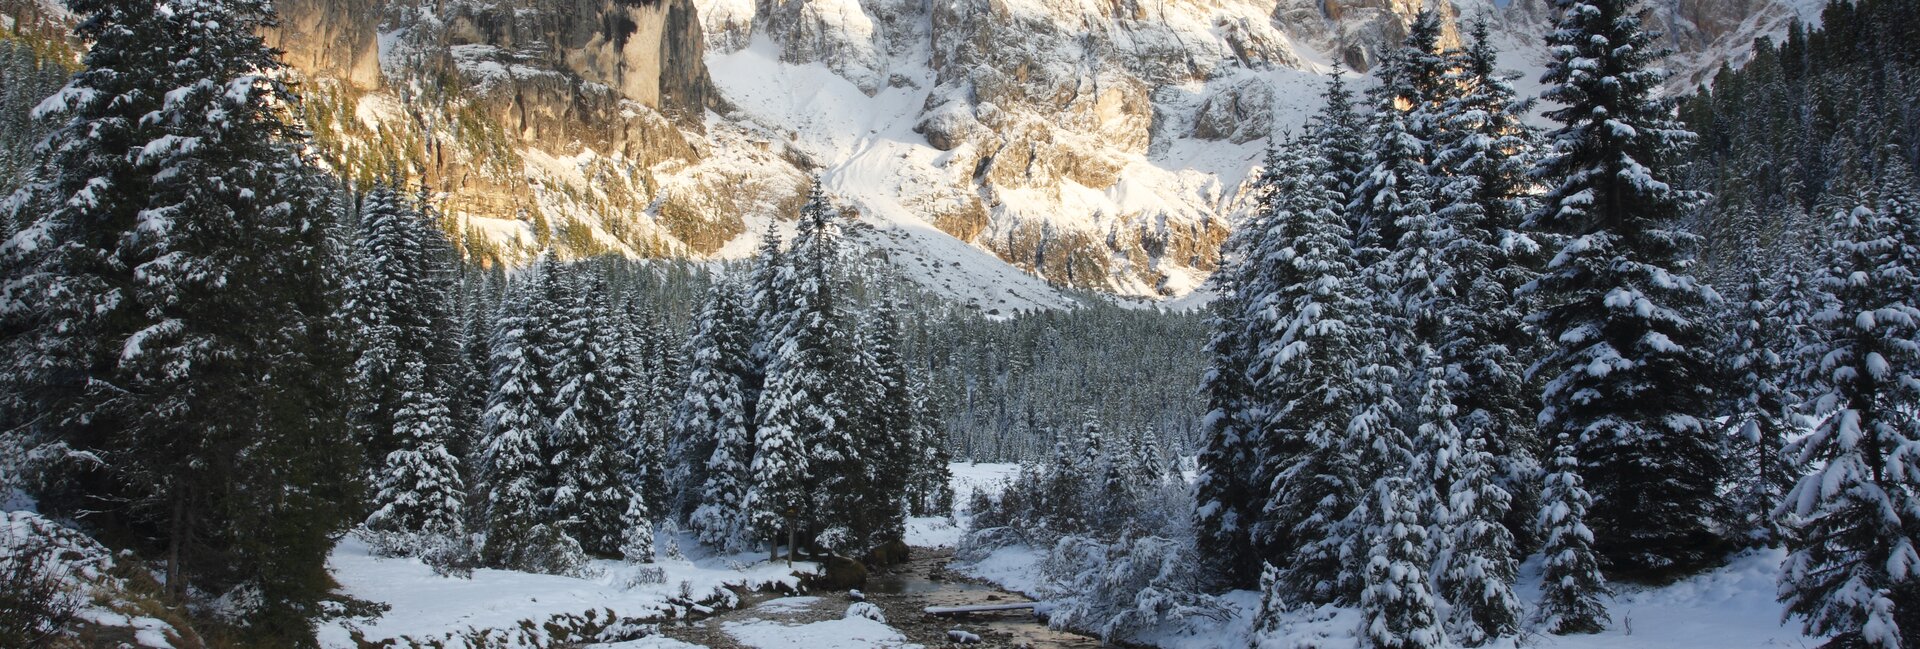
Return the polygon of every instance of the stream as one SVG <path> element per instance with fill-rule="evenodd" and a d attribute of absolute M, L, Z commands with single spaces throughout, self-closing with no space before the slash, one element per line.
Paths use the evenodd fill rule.
<path fill-rule="evenodd" d="M 888 625 L 906 637 L 908 642 L 929 647 L 949 646 L 948 630 L 960 630 L 980 636 L 982 642 L 965 646 L 989 648 L 1088 649 L 1111 647 L 1093 638 L 1051 629 L 1028 611 L 1021 610 L 939 618 L 924 613 L 925 607 L 1006 604 L 1033 601 L 1025 596 L 946 571 L 946 564 L 953 558 L 951 549 L 914 547 L 911 561 L 872 573 L 863 591 L 868 601 L 883 609 Z M 662 625 L 661 630 L 667 637 L 716 649 L 747 649 L 723 629 L 730 622 L 775 621 L 783 624 L 800 625 L 842 618 L 852 601 L 845 591 L 815 591 L 807 597 L 782 597 L 774 593 L 744 593 L 740 607 L 697 621 Z"/>

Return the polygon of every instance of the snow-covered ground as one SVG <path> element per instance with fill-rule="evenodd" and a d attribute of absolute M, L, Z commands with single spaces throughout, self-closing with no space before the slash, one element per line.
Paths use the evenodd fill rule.
<path fill-rule="evenodd" d="M 355 635 L 372 642 L 408 637 L 417 641 L 448 640 L 457 647 L 465 635 L 519 633 L 524 620 L 540 633 L 545 622 L 565 618 L 582 618 L 592 611 L 603 623 L 607 615 L 646 621 L 686 615 L 691 607 L 734 604 L 729 586 L 762 587 L 777 583 L 797 585 L 795 574 L 815 571 L 813 563 L 767 563 L 758 553 L 712 556 L 691 539 L 681 534 L 676 543 L 686 558 L 670 558 L 664 546 L 657 565 L 665 574 L 643 576 L 640 567 L 616 561 L 595 561 L 592 577 L 582 578 L 482 569 L 467 579 L 439 576 L 417 559 L 375 557 L 364 542 L 349 536 L 331 554 L 328 567 L 347 595 L 388 607 L 385 613 L 373 618 L 335 620 L 323 626 L 319 635 L 324 648 L 356 648 Z M 794 597 L 765 601 L 753 611 L 760 619 L 731 623 L 723 629 L 743 644 L 756 647 L 904 647 L 904 636 L 880 623 L 864 619 L 837 619 L 799 624 L 781 618 L 795 608 L 819 604 L 810 598 Z M 997 490 L 1019 470 L 1016 464 L 954 463 L 955 502 L 964 503 L 979 489 Z M 964 511 L 959 518 L 918 517 L 909 521 L 908 540 L 912 545 L 950 547 L 957 544 L 966 521 Z M 675 649 L 692 645 L 656 636 L 600 646 L 609 649 Z M 546 637 L 527 637 L 525 641 L 547 641 Z"/>
<path fill-rule="evenodd" d="M 798 582 L 792 572 L 814 569 L 810 564 L 767 564 L 756 555 L 708 556 L 684 536 L 679 544 L 691 558 L 661 559 L 664 578 L 641 579 L 637 567 L 614 561 L 596 562 L 597 576 L 577 578 L 478 569 L 471 579 L 440 577 L 416 560 L 377 558 L 357 539 L 344 540 L 329 560 L 335 577 L 350 595 L 391 607 L 379 618 L 330 623 L 321 633 L 323 647 L 354 647 L 352 630 L 373 641 L 406 636 L 419 640 L 455 638 L 478 631 L 518 629 L 523 619 L 537 627 L 547 620 L 588 613 L 644 620 L 686 614 L 695 601 L 734 603 L 725 586 Z M 1532 633 L 1493 644 L 1498 649 L 1533 647 L 1556 649 L 1735 649 L 1815 647 L 1820 641 L 1800 634 L 1797 624 L 1782 624 L 1775 583 L 1783 552 L 1762 550 L 1737 555 L 1721 568 L 1661 588 L 1618 586 L 1606 603 L 1613 619 L 1603 633 L 1586 636 L 1554 636 Z M 740 645 L 758 648 L 861 649 L 914 647 L 901 632 L 879 621 L 839 615 L 840 599 L 801 596 L 771 599 L 718 623 L 720 631 Z M 908 540 L 913 546 L 951 546 L 957 544 L 968 518 L 964 505 L 975 491 L 1001 489 L 1018 471 L 1017 464 L 955 463 L 952 467 L 956 501 L 964 507 L 955 518 L 914 518 L 909 521 Z M 1046 550 L 1012 545 L 974 562 L 954 565 L 955 570 L 1043 600 L 1054 593 L 1042 576 Z M 1274 648 L 1353 647 L 1359 612 L 1336 607 L 1297 611 L 1286 623 L 1287 633 L 1260 646 Z M 1242 591 L 1222 597 L 1232 616 L 1200 633 L 1182 630 L 1148 638 L 1168 649 L 1248 646 L 1257 593 Z M 685 649 L 699 646 L 654 635 L 638 640 L 592 645 L 590 649 Z M 1529 603 L 1539 596 L 1538 560 L 1525 563 L 1517 593 Z"/>
<path fill-rule="evenodd" d="M 1775 600 L 1777 575 L 1785 552 L 1776 548 L 1747 552 L 1732 558 L 1725 566 L 1674 584 L 1656 588 L 1615 585 L 1615 593 L 1605 601 L 1612 618 L 1605 631 L 1595 635 L 1553 636 L 1532 631 L 1488 645 L 1495 649 L 1541 648 L 1552 649 L 1721 649 L 1812 648 L 1823 641 L 1803 635 L 1795 622 L 1782 623 L 1782 605 Z M 1261 649 L 1341 648 L 1359 646 L 1355 633 L 1362 619 L 1356 609 L 1328 606 L 1295 612 L 1285 623 L 1285 633 L 1255 646 Z M 952 566 L 958 571 L 1043 600 L 1056 591 L 1044 580 L 1042 567 L 1047 551 L 1023 546 L 1002 547 L 974 563 Z M 1251 646 L 1251 619 L 1260 599 L 1256 591 L 1238 591 L 1222 597 L 1233 617 L 1209 627 L 1204 634 L 1174 633 L 1143 638 L 1168 649 L 1198 649 Z M 1517 593 L 1525 602 L 1537 601 L 1540 590 L 1540 562 L 1537 557 L 1523 565 Z"/>
<path fill-rule="evenodd" d="M 337 620 L 320 628 L 321 646 L 345 649 L 359 646 L 352 637 L 356 631 L 369 641 L 408 637 L 421 641 L 516 630 L 527 620 L 539 633 L 546 622 L 557 618 L 595 616 L 604 623 L 607 616 L 645 620 L 682 616 L 705 605 L 730 605 L 735 602 L 728 586 L 768 587 L 775 584 L 798 585 L 797 573 L 812 573 L 817 567 L 809 562 L 767 563 L 757 555 L 705 556 L 689 537 L 678 540 L 692 558 L 662 558 L 655 564 L 664 574 L 645 575 L 642 567 L 617 561 L 596 561 L 591 568 L 593 576 L 582 578 L 486 569 L 475 570 L 471 578 L 440 577 L 418 559 L 375 557 L 363 541 L 350 537 L 340 543 L 329 558 L 329 569 L 348 595 L 389 607 L 378 618 Z"/>

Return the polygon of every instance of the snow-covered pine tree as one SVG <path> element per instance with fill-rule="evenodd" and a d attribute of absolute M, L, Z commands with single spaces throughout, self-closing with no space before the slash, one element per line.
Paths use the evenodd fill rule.
<path fill-rule="evenodd" d="M 394 414 L 394 431 L 402 446 L 390 452 L 375 477 L 376 494 L 372 503 L 374 510 L 363 523 L 367 529 L 395 535 L 386 551 L 407 554 L 419 553 L 465 535 L 463 512 L 466 496 L 458 459 L 446 448 L 446 437 L 452 429 L 444 399 L 427 387 L 425 360 L 413 358 L 394 378 L 403 385 L 418 385 L 417 391 L 397 395 L 402 408 Z"/>
<path fill-rule="evenodd" d="M 1538 523 L 1543 539 L 1541 551 L 1544 559 L 1542 594 L 1535 617 L 1549 633 L 1560 634 L 1596 633 L 1602 630 L 1608 617 L 1600 598 L 1608 591 L 1592 546 L 1594 536 L 1585 521 L 1591 498 L 1583 486 L 1572 433 L 1562 433 L 1559 437 L 1544 479 Z"/>
<path fill-rule="evenodd" d="M 1443 370 L 1428 372 L 1416 420 L 1416 432 L 1435 448 L 1418 448 L 1404 428 L 1395 388 L 1400 383 L 1393 365 L 1401 360 L 1390 345 L 1363 350 L 1348 363 L 1356 407 L 1338 443 L 1342 462 L 1352 462 L 1352 481 L 1365 486 L 1360 493 L 1348 495 L 1353 507 L 1325 538 L 1307 546 L 1309 554 L 1347 558 L 1334 581 L 1336 597 L 1350 597 L 1354 592 L 1363 614 L 1361 634 L 1368 646 L 1397 648 L 1436 647 L 1445 641 L 1429 579 L 1433 562 L 1429 523 L 1446 519 L 1445 508 L 1435 495 L 1432 466 L 1457 446 L 1457 432 L 1451 425 L 1452 410 Z M 1356 310 L 1352 325 L 1361 340 L 1382 340 L 1398 322 L 1364 308 Z M 1330 519 L 1338 513 L 1324 506 L 1318 513 Z M 1437 354 L 1423 354 L 1430 366 Z"/>
<path fill-rule="evenodd" d="M 1515 297 L 1518 289 L 1532 280 L 1540 246 L 1518 228 L 1524 215 L 1533 137 L 1522 121 L 1530 102 L 1517 100 L 1511 84 L 1495 69 L 1495 54 L 1483 20 L 1471 27 L 1469 48 L 1453 55 L 1449 82 L 1462 89 L 1445 100 L 1438 123 L 1433 166 L 1442 183 L 1434 206 L 1452 234 L 1441 254 L 1441 264 L 1449 273 L 1438 281 L 1437 318 L 1446 323 L 1446 332 L 1437 342 L 1442 361 L 1456 372 L 1453 398 L 1460 411 L 1459 424 L 1465 437 L 1480 440 L 1500 465 L 1498 473 L 1505 476 L 1533 476 L 1537 390 L 1530 389 L 1524 377 L 1539 348 L 1538 338 L 1523 320 L 1529 307 Z"/>
<path fill-rule="evenodd" d="M 554 478 L 549 517 L 564 524 L 567 532 L 590 554 L 619 556 L 629 521 L 623 520 L 635 503 L 645 512 L 644 498 L 624 479 L 634 462 L 616 427 L 620 389 L 618 324 L 607 302 L 608 289 L 604 277 L 593 267 L 575 267 L 562 281 L 572 285 L 561 305 L 566 314 L 561 327 L 553 331 L 558 353 L 553 365 L 557 385 L 553 408 L 559 412 L 548 432 L 546 461 Z"/>
<path fill-rule="evenodd" d="M 1381 83 L 1368 91 L 1373 107 L 1367 136 L 1372 142 L 1365 169 L 1358 176 L 1347 206 L 1356 253 L 1368 269 L 1401 244 L 1405 229 L 1400 222 L 1403 218 L 1430 214 L 1434 188 L 1428 166 L 1432 158 L 1431 140 L 1437 127 L 1446 62 L 1438 50 L 1439 22 L 1432 10 L 1422 9 L 1416 16 L 1401 47 L 1388 54 L 1375 72 Z M 1391 291 L 1397 287 L 1396 270 L 1371 281 Z"/>
<path fill-rule="evenodd" d="M 546 519 L 547 488 L 552 476 L 545 459 L 548 424 L 544 410 L 553 398 L 547 370 L 548 359 L 542 357 L 544 331 L 538 328 L 541 322 L 533 310 L 546 282 L 552 281 L 552 259 L 545 254 L 512 285 L 493 326 L 490 365 L 491 382 L 486 408 L 482 416 L 483 480 L 488 492 L 482 560 L 491 566 L 508 568 L 525 566 L 532 548 L 531 530 Z"/>
<path fill-rule="evenodd" d="M 954 494 L 952 488 L 951 457 L 947 436 L 939 426 L 940 413 L 936 408 L 926 381 L 915 378 L 912 382 L 910 406 L 915 414 L 913 418 L 913 442 L 910 447 L 916 458 L 910 482 L 910 512 L 917 516 L 951 516 L 954 511 Z"/>
<path fill-rule="evenodd" d="M 655 556 L 655 536 L 652 516 L 642 496 L 636 491 L 631 490 L 627 493 L 632 494 L 620 519 L 621 533 L 619 550 L 622 557 L 628 561 L 638 563 L 653 563 Z"/>
<path fill-rule="evenodd" d="M 1408 465 L 1403 471 L 1422 480 L 1433 497 L 1432 506 L 1419 510 L 1421 524 L 1429 527 L 1430 549 L 1436 560 L 1433 571 L 1444 576 L 1445 562 L 1451 547 L 1453 517 L 1449 510 L 1451 499 L 1443 496 L 1449 494 L 1459 468 L 1458 461 L 1464 453 L 1465 441 L 1457 423 L 1458 409 L 1453 403 L 1454 396 L 1453 385 L 1460 382 L 1453 369 L 1441 362 L 1438 352 L 1425 342 L 1414 347 L 1413 380 L 1401 388 L 1414 407 L 1402 426 L 1410 432 Z"/>
<path fill-rule="evenodd" d="M 777 326 L 770 341 L 766 384 L 757 404 L 756 449 L 753 466 L 754 488 L 748 492 L 754 527 L 762 534 L 774 534 L 790 521 L 807 528 L 827 520 L 819 517 L 850 503 L 844 478 L 860 459 L 847 453 L 854 448 L 843 388 L 852 356 L 837 277 L 839 228 L 836 211 L 816 181 L 801 212 L 798 236 L 777 273 L 774 296 L 768 301 L 785 308 L 769 315 Z"/>
<path fill-rule="evenodd" d="M 1486 450 L 1486 440 L 1470 437 L 1460 455 L 1453 460 L 1454 482 L 1449 486 L 1447 531 L 1450 536 L 1448 554 L 1439 582 L 1442 593 L 1453 609 L 1447 627 L 1452 639 L 1466 647 L 1478 647 L 1498 638 L 1512 636 L 1519 630 L 1522 608 L 1512 589 L 1518 572 L 1517 548 L 1513 536 L 1503 523 L 1511 507 L 1511 494 L 1500 485 L 1497 458 Z"/>
<path fill-rule="evenodd" d="M 699 461 L 704 467 L 688 520 L 702 542 L 731 552 L 745 549 L 750 542 L 746 504 L 754 446 L 748 388 L 751 360 L 751 322 L 738 286 L 726 280 L 713 285 L 708 301 L 696 321 L 696 331 L 688 342 L 691 363 L 687 388 L 676 415 L 675 428 L 684 439 L 710 441 L 685 443 L 686 448 L 706 447 L 712 449 L 706 458 L 688 457 L 681 461 Z"/>
<path fill-rule="evenodd" d="M 1775 299 L 1782 292 L 1762 277 L 1757 269 L 1750 269 L 1735 291 L 1721 358 L 1733 389 L 1730 422 L 1735 452 L 1733 477 L 1736 487 L 1731 495 L 1733 513 L 1753 544 L 1772 544 L 1781 537 L 1774 512 L 1798 476 L 1785 452 L 1786 438 L 1790 430 L 1790 404 L 1799 400 L 1789 392 L 1789 366 L 1779 350 L 1789 350 L 1788 323 L 1790 304 L 1784 306 Z"/>
<path fill-rule="evenodd" d="M 773 346 L 775 339 L 785 327 L 790 305 L 788 301 L 790 275 L 784 274 L 787 263 L 776 219 L 769 219 L 768 227 L 762 236 L 746 282 L 745 295 L 755 326 L 752 356 L 757 373 L 750 386 L 756 397 L 763 387 L 777 350 Z"/>
<path fill-rule="evenodd" d="M 368 457 L 369 472 L 383 471 L 394 451 L 418 448 L 419 440 L 400 428 L 400 411 L 424 412 L 426 400 L 439 400 L 438 408 L 446 409 L 450 388 L 446 365 L 454 359 L 446 352 L 453 341 L 454 272 L 450 244 L 441 230 L 392 186 L 381 182 L 360 198 L 360 217 L 352 249 L 357 258 L 346 309 L 355 326 L 357 356 L 351 389 L 355 394 L 352 417 Z M 438 443 L 444 447 L 448 437 L 442 432 Z M 376 483 L 387 479 L 376 475 Z M 450 420 L 437 425 L 450 426 Z"/>
<path fill-rule="evenodd" d="M 1328 188 L 1337 197 L 1336 204 L 1343 207 L 1352 199 L 1369 165 L 1366 137 L 1367 123 L 1355 110 L 1353 92 L 1345 85 L 1345 68 L 1336 63 L 1323 92 L 1323 106 L 1309 124 L 1307 135 L 1316 145 L 1325 163 Z M 1348 221 L 1349 233 L 1357 231 L 1354 222 Z"/>
<path fill-rule="evenodd" d="M 1359 593 L 1344 590 L 1341 551 L 1353 541 L 1348 518 L 1364 484 L 1355 459 L 1345 453 L 1349 426 L 1373 394 L 1359 371 L 1366 360 L 1361 341 L 1368 310 L 1344 219 L 1336 210 L 1324 159 L 1308 145 L 1297 141 L 1282 150 L 1280 197 L 1259 251 L 1252 253 L 1263 271 L 1261 301 L 1249 307 L 1260 316 L 1250 324 L 1260 341 L 1249 366 L 1249 376 L 1254 394 L 1263 395 L 1256 484 L 1263 486 L 1261 515 L 1251 531 L 1259 556 L 1285 562 L 1283 577 L 1296 601 L 1349 601 Z"/>
<path fill-rule="evenodd" d="M 853 413 L 862 419 L 859 444 L 869 476 L 868 484 L 856 500 L 867 522 L 855 537 L 863 546 L 901 539 L 904 535 L 908 491 L 918 450 L 914 447 L 918 413 L 913 407 L 914 402 L 905 359 L 901 352 L 900 309 L 893 297 L 880 297 L 869 309 L 860 331 L 859 353 L 864 360 L 861 372 L 866 374 L 860 408 L 867 411 Z"/>
<path fill-rule="evenodd" d="M 1420 494 L 1430 490 L 1420 478 L 1397 473 L 1412 468 L 1403 464 L 1389 469 L 1390 474 L 1376 480 L 1366 497 L 1363 535 L 1367 544 L 1360 606 L 1364 617 L 1360 634 L 1368 647 L 1379 649 L 1423 649 L 1445 646 L 1447 638 L 1438 618 L 1437 607 L 1427 579 L 1430 560 L 1426 527 L 1420 521 L 1428 515 L 1422 509 L 1434 504 L 1431 497 Z"/>
<path fill-rule="evenodd" d="M 507 282 L 501 269 L 467 267 L 464 307 L 460 315 L 462 331 L 460 348 L 462 374 L 457 377 L 449 407 L 453 414 L 456 442 L 450 448 L 464 463 L 466 474 L 469 478 L 477 477 L 482 465 L 486 441 L 481 434 L 492 377 L 492 342 L 495 334 L 493 327 L 500 311 Z M 470 496 L 480 496 L 479 500 L 484 501 L 484 490 L 470 490 Z M 485 511 L 483 505 L 469 508 L 474 513 Z"/>
<path fill-rule="evenodd" d="M 181 0 L 137 3 L 79 0 L 66 5 L 78 18 L 75 35 L 89 46 L 73 79 L 34 111 L 54 126 L 30 185 L 7 203 L 8 221 L 23 226 L 0 250 L 8 299 L 0 301 L 11 380 L 22 389 L 33 438 L 93 461 L 55 465 L 40 507 L 62 517 L 112 502 L 113 516 L 94 517 L 102 534 L 150 543 L 166 558 L 166 584 L 173 596 L 250 589 L 252 605 L 235 612 L 249 624 L 236 632 L 262 645 L 293 644 L 313 637 L 308 614 L 325 594 L 325 559 L 334 535 L 358 517 L 358 452 L 339 407 L 348 359 L 331 315 L 338 306 L 333 191 L 299 153 L 298 98 L 282 80 L 283 65 L 256 34 L 273 21 L 266 2 Z"/>
<path fill-rule="evenodd" d="M 1920 455 L 1920 427 L 1913 415 L 1920 407 L 1920 310 L 1914 303 L 1920 292 L 1920 233 L 1914 224 L 1920 217 L 1920 200 L 1915 200 L 1912 176 L 1896 172 L 1883 179 L 1877 201 L 1835 216 L 1843 222 L 1825 267 L 1815 274 L 1814 286 L 1825 294 L 1824 307 L 1813 316 L 1811 342 L 1800 351 L 1812 397 L 1810 406 L 1822 418 L 1810 434 L 1793 442 L 1787 449 L 1799 462 L 1818 468 L 1800 479 L 1780 509 L 1786 515 L 1788 556 L 1781 578 L 1781 595 L 1790 616 L 1801 618 L 1807 633 L 1838 636 L 1837 643 L 1885 649 L 1920 645 L 1920 628 L 1914 608 L 1920 607 L 1920 554 L 1914 541 L 1920 526 Z"/>
<path fill-rule="evenodd" d="M 669 457 L 677 460 L 696 455 L 704 458 L 712 449 L 684 449 L 677 446 L 692 439 L 676 436 L 671 447 L 665 434 L 668 426 L 660 421 L 661 413 L 654 400 L 662 366 L 664 345 L 654 329 L 654 313 L 629 299 L 610 323 L 620 331 L 613 343 L 619 379 L 619 402 L 616 429 L 633 463 L 623 471 L 623 479 L 639 493 L 648 506 L 668 515 L 677 513 L 666 508 L 669 481 L 701 480 L 705 468 L 693 469 L 674 461 L 675 470 L 669 471 Z"/>
<path fill-rule="evenodd" d="M 1665 73 L 1652 65 L 1663 53 L 1641 26 L 1639 0 L 1560 0 L 1561 18 L 1547 38 L 1552 58 L 1541 81 L 1549 85 L 1543 96 L 1562 105 L 1546 114 L 1562 124 L 1532 175 L 1549 188 L 1528 224 L 1565 241 L 1542 275 L 1526 289 L 1542 306 L 1533 318 L 1553 344 L 1537 370 L 1544 377 L 1542 433 L 1577 435 L 1578 456 L 1595 498 L 1590 520 L 1598 553 L 1621 574 L 1659 576 L 1694 570 L 1717 557 L 1724 544 L 1712 525 L 1721 508 L 1716 490 L 1725 475 L 1721 439 L 1706 426 L 1713 406 L 1713 369 L 1707 355 L 1704 310 L 1717 296 L 1683 271 L 1696 237 L 1682 229 L 1681 218 L 1697 196 L 1674 187 L 1665 167 L 1694 136 L 1673 120 L 1670 103 L 1656 96 Z"/>
<path fill-rule="evenodd" d="M 640 330 L 641 349 L 647 365 L 643 383 L 628 379 L 627 385 L 638 389 L 639 423 L 634 439 L 641 440 L 652 451 L 641 453 L 636 450 L 637 470 L 640 480 L 636 487 L 650 505 L 668 503 L 670 490 L 674 481 L 689 479 L 675 474 L 687 472 L 688 467 L 671 467 L 673 455 L 671 424 L 678 400 L 685 390 L 679 337 L 671 330 L 663 317 L 655 315 L 641 320 L 645 327 Z M 710 448 L 703 448 L 698 450 L 703 457 L 710 454 Z"/>
<path fill-rule="evenodd" d="M 1263 297 L 1251 293 L 1265 288 L 1252 280 L 1262 260 L 1251 257 L 1272 225 L 1284 167 L 1278 148 L 1270 147 L 1254 190 L 1256 196 L 1248 221 L 1230 235 L 1221 252 L 1221 265 L 1212 280 L 1218 296 L 1208 305 L 1212 312 L 1212 332 L 1206 351 L 1210 359 L 1201 384 L 1209 409 L 1204 422 L 1205 444 L 1198 458 L 1199 473 L 1195 486 L 1195 526 L 1200 554 L 1212 559 L 1207 567 L 1210 585 L 1217 589 L 1253 586 L 1253 568 L 1258 565 L 1250 531 L 1261 503 L 1258 494 L 1265 490 L 1255 481 L 1258 409 L 1247 372 L 1256 346 L 1248 306 Z"/>

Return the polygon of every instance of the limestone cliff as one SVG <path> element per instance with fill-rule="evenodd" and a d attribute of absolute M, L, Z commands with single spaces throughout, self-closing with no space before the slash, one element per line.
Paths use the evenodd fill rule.
<path fill-rule="evenodd" d="M 1422 0 L 1109 0 L 281 0 L 282 27 L 269 37 L 310 80 L 308 113 L 326 156 L 346 174 L 364 179 L 399 168 L 433 188 L 473 249 L 511 261 L 548 245 L 576 254 L 736 256 L 750 251 L 766 220 L 790 212 L 810 174 L 877 228 L 869 241 L 935 287 L 978 300 L 1028 306 L 1055 303 L 1041 282 L 1141 296 L 1183 296 L 1203 283 L 1241 207 L 1246 173 L 1270 137 L 1302 127 L 1333 64 L 1363 72 L 1400 38 Z M 1739 60 L 1752 37 L 1777 31 L 1800 10 L 1796 0 L 1655 0 L 1652 15 L 1675 48 L 1676 88 L 1691 85 L 1723 60 Z M 1543 56 L 1537 36 L 1551 18 L 1549 0 L 1460 0 L 1439 5 L 1455 43 L 1458 20 L 1488 19 L 1507 51 L 1502 64 L 1532 76 Z"/>

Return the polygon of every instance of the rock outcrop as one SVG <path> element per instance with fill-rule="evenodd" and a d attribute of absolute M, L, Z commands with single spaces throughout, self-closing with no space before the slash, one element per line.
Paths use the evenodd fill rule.
<path fill-rule="evenodd" d="M 1423 0 L 1178 0 L 1174 2 L 1031 0 L 280 0 L 283 25 L 268 38 L 314 81 L 312 113 L 321 147 L 343 172 L 362 178 L 400 168 L 435 190 L 473 248 L 509 261 L 549 245 L 577 254 L 728 256 L 746 253 L 767 220 L 792 211 L 809 176 L 818 176 L 843 201 L 935 273 L 987 263 L 1010 265 L 1059 285 L 1146 296 L 1175 296 L 1194 290 L 1215 267 L 1218 250 L 1243 206 L 1247 171 L 1272 136 L 1301 129 L 1333 64 L 1364 72 L 1400 39 Z M 1677 49 L 1675 88 L 1690 86 L 1723 60 L 1738 60 L 1751 37 L 1776 32 L 1794 15 L 1784 0 L 1656 0 L 1652 16 Z M 1538 35 L 1551 18 L 1549 0 L 1461 0 L 1435 5 L 1448 19 L 1447 43 L 1458 43 L 1457 21 L 1488 18 L 1520 71 L 1542 61 Z"/>

